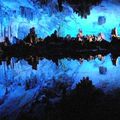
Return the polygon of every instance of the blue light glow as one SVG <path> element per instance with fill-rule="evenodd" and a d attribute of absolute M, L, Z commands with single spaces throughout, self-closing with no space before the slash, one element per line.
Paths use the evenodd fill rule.
<path fill-rule="evenodd" d="M 90 78 L 96 86 L 101 87 L 104 83 L 107 84 L 106 88 L 115 88 L 120 86 L 120 71 L 120 57 L 118 60 L 117 66 L 113 65 L 110 58 L 110 55 L 108 55 L 101 61 L 97 58 L 94 60 L 89 60 L 91 61 L 84 60 L 82 64 L 79 60 L 66 59 L 62 59 L 58 61 L 58 66 L 50 60 L 44 59 L 39 61 L 39 63 L 37 66 L 37 70 L 33 70 L 31 65 L 29 65 L 27 61 L 23 60 L 17 61 L 16 59 L 12 59 L 9 66 L 5 61 L 1 63 L 0 68 L 0 100 L 6 98 L 4 103 L 4 104 L 0 105 L 0 115 L 7 114 L 24 105 L 28 102 L 33 99 L 33 97 L 37 94 L 41 87 L 45 87 L 49 85 L 50 82 L 53 86 L 53 78 L 59 81 L 63 81 L 72 80 L 72 88 L 74 88 L 77 83 L 85 76 L 89 76 Z M 30 28 L 34 26 L 36 28 L 36 32 L 38 36 L 44 38 L 54 32 L 54 30 L 58 30 L 59 35 L 64 37 L 68 34 L 74 37 L 77 35 L 79 29 L 81 29 L 84 34 L 93 34 L 97 35 L 100 31 L 104 33 L 107 40 L 109 40 L 111 31 L 112 28 L 117 27 L 118 29 L 118 33 L 120 36 L 120 8 L 118 4 L 113 3 L 108 0 L 107 2 L 103 1 L 100 5 L 95 7 L 91 10 L 91 14 L 85 20 L 73 12 L 72 8 L 68 5 L 64 3 L 64 9 L 62 13 L 58 12 L 55 8 L 56 0 L 52 0 L 52 2 L 45 7 L 41 8 L 34 4 L 28 0 L 0 0 L 0 41 L 3 41 L 4 37 L 8 36 L 11 42 L 14 42 L 13 37 L 15 36 L 19 38 L 19 39 L 23 39 L 28 33 Z M 40 86 L 37 86 L 33 89 L 26 91 L 25 89 L 26 81 L 34 78 L 38 80 Z M 107 68 L 107 74 L 103 75 L 99 74 L 99 66 L 103 66 Z M 98 20 L 99 16 L 103 16 L 106 18 L 106 22 L 100 26 Z M 9 93 L 6 97 L 6 88 L 8 88 Z M 24 8 L 24 12 L 22 11 Z M 14 100 L 14 105 L 13 103 Z"/>
<path fill-rule="evenodd" d="M 75 13 L 74 14 L 72 8 L 69 6 L 65 4 L 64 7 L 64 11 L 60 14 L 54 7 L 56 3 L 56 1 L 50 2 L 52 3 L 43 8 L 40 8 L 27 0 L 23 2 L 19 0 L 13 1 L 4 1 L 0 0 L 1 10 L 1 14 L 2 12 L 0 19 L 1 23 L 0 24 L 0 37 L 2 41 L 3 37 L 7 35 L 12 41 L 12 37 L 15 36 L 21 39 L 23 39 L 26 35 L 27 34 L 30 27 L 34 26 L 38 35 L 38 37 L 42 37 L 43 38 L 51 34 L 55 29 L 58 30 L 60 36 L 65 36 L 69 34 L 74 37 L 77 35 L 79 29 L 82 29 L 84 34 L 96 34 L 96 36 L 99 32 L 103 32 L 105 35 L 107 40 L 109 40 L 109 36 L 112 28 L 116 26 L 119 30 L 120 28 L 120 21 L 119 23 L 120 16 L 119 18 L 120 10 L 119 5 L 109 2 L 102 2 L 101 5 L 95 7 L 91 10 L 91 14 L 89 15 L 87 19 L 83 19 Z M 101 25 L 98 24 L 98 17 L 103 15 L 106 19 L 106 23 L 105 23 Z M 24 12 L 22 12 L 22 8 L 24 8 Z"/>

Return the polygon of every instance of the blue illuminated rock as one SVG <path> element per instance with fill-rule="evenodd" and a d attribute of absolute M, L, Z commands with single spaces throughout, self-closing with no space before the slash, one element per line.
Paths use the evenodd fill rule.
<path fill-rule="evenodd" d="M 25 1 L 19 0 L 0 0 L 0 41 L 2 41 L 6 35 L 7 36 L 8 36 L 11 42 L 14 37 L 16 37 L 22 39 L 26 34 L 27 33 L 26 26 L 20 26 L 21 23 L 27 23 L 28 29 L 35 26 L 38 37 L 44 38 L 49 35 L 53 33 L 56 29 L 59 33 L 59 35 L 64 37 L 68 34 L 70 34 L 74 38 L 77 34 L 79 29 L 81 29 L 85 35 L 88 34 L 93 34 L 97 35 L 100 31 L 104 33 L 105 37 L 109 40 L 109 34 L 111 33 L 111 29 L 115 27 L 119 27 L 118 30 L 120 27 L 119 25 L 120 13 L 119 14 L 120 9 L 119 4 L 114 3 L 109 0 L 107 2 L 103 1 L 100 5 L 92 8 L 90 14 L 87 19 L 81 18 L 78 14 L 74 13 L 72 8 L 67 4 L 63 5 L 64 12 L 58 12 L 55 8 L 57 1 L 58 0 L 51 0 L 51 1 L 48 5 L 43 7 L 39 7 L 34 3 L 30 2 L 33 0 L 23 0 Z M 24 31 L 22 33 L 21 29 L 22 30 Z"/>
<path fill-rule="evenodd" d="M 106 74 L 107 72 L 107 68 L 102 66 L 100 66 L 99 69 L 99 73 L 102 74 Z"/>
<path fill-rule="evenodd" d="M 101 25 L 105 24 L 106 23 L 106 19 L 105 16 L 99 16 L 98 19 L 98 24 Z"/>

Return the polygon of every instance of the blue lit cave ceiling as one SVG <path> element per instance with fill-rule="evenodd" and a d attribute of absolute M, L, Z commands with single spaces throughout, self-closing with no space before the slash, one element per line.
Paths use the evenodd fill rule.
<path fill-rule="evenodd" d="M 30 28 L 34 26 L 36 29 L 37 36 L 40 37 L 44 38 L 54 32 L 54 30 L 58 30 L 59 36 L 65 37 L 68 33 L 69 34 L 74 37 L 77 35 L 79 29 L 82 29 L 83 33 L 86 34 L 93 34 L 97 35 L 100 32 L 104 33 L 107 41 L 108 40 L 109 40 L 111 30 L 113 27 L 117 27 L 119 32 L 120 26 L 120 1 L 118 0 L 65 0 L 27 0 L 21 1 L 23 0 L 0 0 L 0 41 L 2 41 L 5 36 L 8 36 L 11 41 L 12 42 L 13 42 L 13 38 L 16 37 L 20 39 L 23 39 L 28 33 Z"/>
<path fill-rule="evenodd" d="M 63 4 L 66 3 L 68 4 L 73 8 L 74 12 L 78 13 L 79 15 L 86 18 L 88 14 L 89 16 L 90 12 L 90 9 L 94 6 L 100 4 L 102 0 L 83 0 L 85 1 L 81 0 L 57 0 L 57 4 L 56 7 L 58 10 L 58 11 L 62 12 L 63 10 Z M 36 3 L 41 6 L 42 5 L 46 5 L 50 3 L 52 1 L 50 0 L 33 0 L 34 3 Z"/>

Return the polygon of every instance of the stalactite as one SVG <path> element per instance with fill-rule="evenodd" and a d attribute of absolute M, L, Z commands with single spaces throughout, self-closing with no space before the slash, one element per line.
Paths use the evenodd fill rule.
<path fill-rule="evenodd" d="M 76 12 L 77 13 L 82 17 L 86 18 L 88 14 L 89 16 L 90 12 L 90 11 L 92 7 L 93 6 L 101 3 L 102 0 L 83 0 L 85 1 L 81 0 L 73 0 L 75 1 L 71 0 L 66 0 L 70 5 L 72 7 L 75 13 Z"/>
<path fill-rule="evenodd" d="M 73 8 L 74 12 L 78 13 L 80 16 L 86 18 L 88 14 L 89 16 L 90 12 L 90 11 L 92 7 L 93 6 L 101 3 L 102 0 L 83 0 L 85 1 L 81 0 L 57 0 L 58 5 L 58 9 L 60 12 L 63 11 L 63 3 L 66 2 Z M 50 2 L 52 1 L 48 0 L 32 0 L 35 2 L 39 4 L 40 5 L 45 5 Z"/>
<path fill-rule="evenodd" d="M 58 6 L 60 13 L 63 9 L 63 8 L 62 4 L 63 0 L 58 0 Z"/>

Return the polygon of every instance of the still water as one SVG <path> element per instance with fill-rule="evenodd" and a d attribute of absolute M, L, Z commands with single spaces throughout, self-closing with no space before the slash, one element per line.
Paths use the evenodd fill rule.
<path fill-rule="evenodd" d="M 102 54 L 98 54 L 94 56 L 92 56 L 90 55 L 86 57 L 86 56 L 78 58 L 60 58 L 62 59 L 54 58 L 46 58 L 35 56 L 31 56 L 24 58 L 11 58 L 7 57 L 3 59 L 1 59 L 0 64 L 0 84 L 6 84 L 8 85 L 14 83 L 23 85 L 24 83 L 25 85 L 25 81 L 31 79 L 36 79 L 39 81 L 45 82 L 44 83 L 44 85 L 48 85 L 46 81 L 52 81 L 52 79 L 59 80 L 70 80 L 73 82 L 73 86 L 83 78 L 88 76 L 93 82 L 96 86 L 99 86 L 103 84 L 103 83 L 108 85 L 115 86 L 119 86 L 120 70 L 119 71 L 120 65 L 120 61 L 119 56 L 108 54 L 106 56 L 100 55 Z M 103 70 L 101 71 L 101 66 Z M 117 80 L 117 85 L 116 83 Z M 104 70 L 105 68 L 105 72 Z"/>

